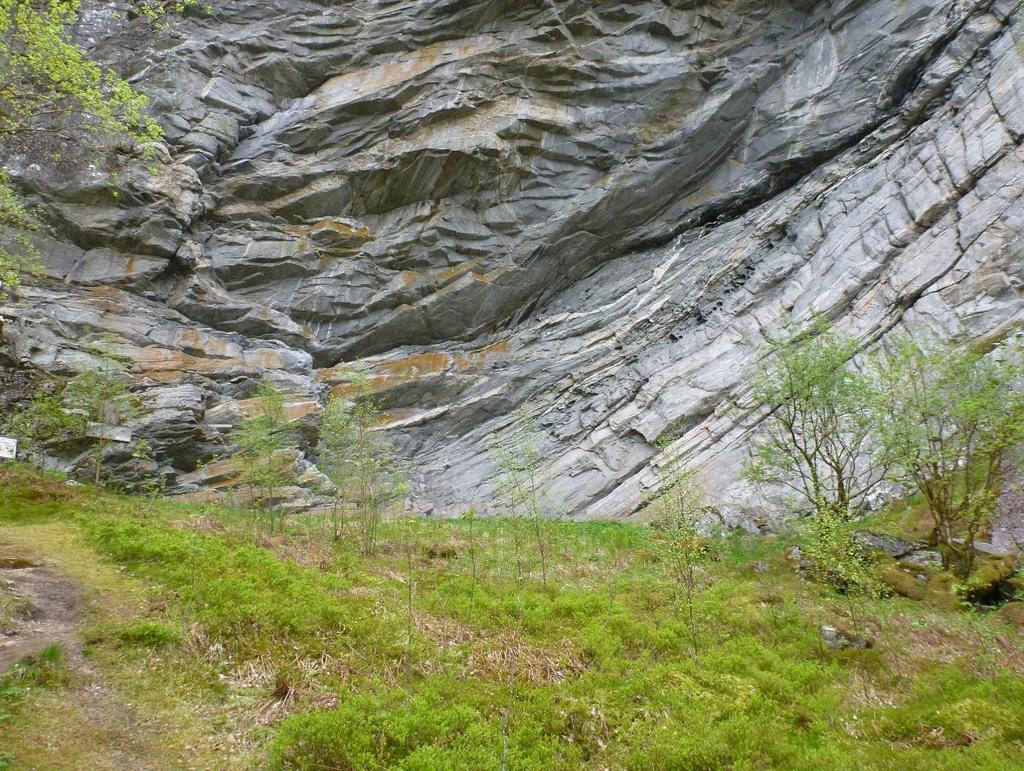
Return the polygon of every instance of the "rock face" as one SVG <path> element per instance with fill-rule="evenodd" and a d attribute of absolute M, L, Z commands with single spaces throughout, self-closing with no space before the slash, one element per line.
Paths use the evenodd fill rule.
<path fill-rule="evenodd" d="M 68 174 L 21 157 L 7 166 L 54 222 L 54 238 L 42 245 L 50 277 L 4 307 L 4 341 L 11 364 L 70 372 L 101 351 L 126 357 L 152 411 L 142 427 L 177 480 L 231 445 L 231 421 L 264 373 L 286 388 L 306 416 L 358 366 L 366 370 L 385 404 L 391 436 L 411 467 L 419 510 L 443 515 L 491 505 L 494 469 L 486 439 L 529 417 L 542 429 L 550 459 L 545 471 L 562 513 L 582 517 L 628 517 L 658 488 L 658 467 L 677 456 L 702 469 L 726 524 L 749 523 L 770 514 L 736 476 L 757 418 L 745 405 L 750 375 L 782 313 L 818 311 L 869 346 L 898 330 L 984 337 L 1005 334 L 1023 320 L 1024 68 L 1012 0 L 613 0 L 324 2 L 221 0 L 211 11 L 147 33 L 110 3 L 87 4 L 80 35 L 149 95 L 168 136 L 152 171 L 137 165 L 117 179 L 122 194 L 112 199 L 102 169 Z"/>

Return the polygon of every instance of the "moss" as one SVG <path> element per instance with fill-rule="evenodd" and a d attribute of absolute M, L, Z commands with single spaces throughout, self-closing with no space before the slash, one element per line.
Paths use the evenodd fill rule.
<path fill-rule="evenodd" d="M 903 571 L 896 564 L 883 569 L 881 576 L 882 582 L 898 595 L 915 600 L 924 600 L 928 584 L 919 580 L 915 576 Z"/>
<path fill-rule="evenodd" d="M 971 602 L 978 603 L 995 601 L 999 599 L 1002 593 L 1002 586 L 1004 582 L 1013 577 L 1016 571 L 1016 561 L 1012 555 L 997 556 L 985 558 L 979 561 L 964 585 L 964 595 Z"/>
<path fill-rule="evenodd" d="M 1016 575 L 1005 580 L 1003 586 L 1004 596 L 1012 600 L 1024 600 L 1024 576 Z"/>
<path fill-rule="evenodd" d="M 937 609 L 949 611 L 957 610 L 962 604 L 957 594 L 957 583 L 955 577 L 949 572 L 938 572 L 930 578 L 926 587 L 923 599 L 930 606 Z"/>
<path fill-rule="evenodd" d="M 139 620 L 124 627 L 118 631 L 117 636 L 120 641 L 127 645 L 155 648 L 161 648 L 180 641 L 180 634 L 177 629 L 159 622 L 146 620 Z"/>
<path fill-rule="evenodd" d="M 1019 601 L 1015 601 L 1004 604 L 998 611 L 999 617 L 1013 624 L 1024 627 L 1024 602 Z"/>

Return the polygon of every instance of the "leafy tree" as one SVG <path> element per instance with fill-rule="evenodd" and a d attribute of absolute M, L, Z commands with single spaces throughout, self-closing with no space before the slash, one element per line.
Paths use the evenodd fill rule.
<path fill-rule="evenodd" d="M 50 390 L 40 388 L 28 404 L 13 417 L 8 429 L 18 438 L 23 450 L 31 453 L 40 451 L 46 444 L 60 442 L 84 435 L 87 421 L 80 413 L 69 412 L 64 405 L 61 389 Z"/>
<path fill-rule="evenodd" d="M 772 341 L 770 355 L 753 383 L 753 399 L 755 406 L 767 411 L 759 436 L 753 442 L 745 476 L 756 483 L 780 485 L 796 493 L 813 512 L 846 515 L 863 505 L 864 499 L 884 477 L 885 467 L 871 451 L 873 424 L 869 408 L 871 388 L 868 378 L 853 369 L 849 362 L 858 349 L 856 341 L 833 332 L 822 319 L 816 319 L 807 331 L 799 332 L 790 323 L 786 338 Z"/>
<path fill-rule="evenodd" d="M 62 387 L 52 390 L 40 389 L 26 407 L 13 417 L 10 428 L 22 441 L 29 451 L 37 451 L 48 444 L 77 439 L 86 435 L 90 422 L 106 426 L 119 426 L 135 417 L 138 411 L 138 400 L 131 392 L 121 370 L 114 368 L 85 370 L 65 383 Z M 93 437 L 93 486 L 98 488 L 102 473 L 103 457 L 112 440 L 105 430 Z"/>
<path fill-rule="evenodd" d="M 977 344 L 960 345 L 930 341 L 920 345 L 904 337 L 876 358 L 877 395 L 873 410 L 882 453 L 902 481 L 916 487 L 927 502 L 934 526 L 932 540 L 942 550 L 944 565 L 962 578 L 969 575 L 974 565 L 974 543 L 980 530 L 989 522 L 998 498 L 1000 471 L 1004 456 L 1024 439 L 1024 395 L 1019 388 L 1024 371 L 1020 346 L 1014 345 L 989 353 Z"/>
<path fill-rule="evenodd" d="M 269 511 L 271 532 L 274 526 L 273 501 L 279 489 L 295 482 L 293 464 L 289 458 L 283 457 L 283 452 L 295 443 L 295 435 L 290 427 L 285 408 L 284 393 L 267 380 L 262 380 L 254 392 L 255 409 L 241 421 L 238 431 L 239 459 L 241 463 L 241 481 L 248 487 L 253 508 L 253 522 L 255 530 L 257 510 Z"/>
<path fill-rule="evenodd" d="M 103 370 L 96 369 L 82 372 L 69 381 L 63 392 L 63 404 L 73 413 L 83 416 L 87 423 L 97 423 L 104 427 L 121 426 L 138 415 L 138 402 L 124 378 L 123 372 L 117 369 Z M 93 441 L 94 488 L 98 489 L 101 477 L 103 456 L 113 440 L 107 431 L 101 430 Z"/>
<path fill-rule="evenodd" d="M 805 550 L 813 563 L 813 570 L 817 578 L 848 597 L 870 597 L 879 595 L 880 587 L 873 562 L 859 543 L 855 540 L 853 524 L 844 512 L 823 510 L 804 526 Z"/>
<path fill-rule="evenodd" d="M 540 472 L 546 457 L 541 447 L 541 434 L 530 420 L 522 419 L 506 439 L 502 440 L 495 436 L 490 437 L 489 448 L 496 461 L 499 471 L 498 493 L 505 500 L 513 528 L 513 534 L 517 536 L 519 521 L 529 522 L 540 559 L 543 585 L 547 586 L 547 568 L 548 548 L 544 525 L 550 506 Z"/>
<path fill-rule="evenodd" d="M 708 554 L 708 542 L 700 535 L 698 528 L 701 518 L 706 511 L 706 497 L 704 487 L 696 472 L 674 462 L 661 470 L 661 488 L 652 505 L 655 512 L 654 524 L 659 534 L 659 548 L 661 560 L 679 595 L 676 599 L 683 603 L 694 657 L 699 652 L 699 638 L 696 605 L 697 597 L 702 588 L 700 564 Z"/>
<path fill-rule="evenodd" d="M 155 121 L 146 114 L 147 99 L 120 76 L 95 62 L 72 38 L 71 30 L 78 17 L 81 0 L 0 0 L 0 154 L 29 151 L 59 160 L 64 149 L 71 147 L 84 148 L 94 159 L 112 154 L 119 140 L 144 146 L 160 139 L 163 134 Z M 40 229 L 40 220 L 23 204 L 6 173 L 0 172 L 0 229 L 12 229 L 15 235 L 0 247 L 0 295 L 16 288 L 21 273 L 39 271 L 39 256 L 32 245 L 31 234 Z M 168 12 L 195 5 L 195 0 L 142 0 L 134 6 L 143 15 L 153 21 Z"/>
<path fill-rule="evenodd" d="M 379 403 L 372 398 L 370 386 L 365 376 L 357 374 L 352 377 L 352 393 L 347 396 L 332 396 L 322 414 L 318 448 L 320 468 L 335 485 L 337 497 L 333 509 L 333 529 L 335 541 L 340 538 L 339 524 L 337 515 L 339 504 L 353 506 L 359 518 L 362 551 L 368 555 L 375 552 L 380 523 L 387 510 L 402 500 L 408 491 L 408 484 L 399 467 L 398 461 L 390 444 L 376 428 L 380 417 Z"/>

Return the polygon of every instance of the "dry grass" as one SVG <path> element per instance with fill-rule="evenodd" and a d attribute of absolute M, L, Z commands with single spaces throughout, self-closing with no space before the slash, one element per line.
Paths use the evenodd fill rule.
<path fill-rule="evenodd" d="M 558 650 L 554 650 L 531 643 L 514 630 L 505 630 L 500 633 L 480 640 L 473 647 L 468 657 L 467 674 L 472 677 L 484 677 L 504 682 L 510 681 L 535 685 L 558 683 L 583 673 L 587 668 L 583 657 L 569 640 L 560 641 Z"/>

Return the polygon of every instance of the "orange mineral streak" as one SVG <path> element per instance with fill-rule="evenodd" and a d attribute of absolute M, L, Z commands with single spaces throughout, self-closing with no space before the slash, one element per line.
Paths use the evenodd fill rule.
<path fill-rule="evenodd" d="M 307 399 L 294 399 L 289 401 L 287 398 L 283 406 L 285 417 L 290 421 L 295 421 L 300 419 L 319 410 L 319 405 L 315 400 Z M 240 411 L 243 415 L 250 416 L 256 414 L 260 404 L 259 399 L 247 399 L 238 401 L 238 406 Z"/>
<path fill-rule="evenodd" d="M 176 345 L 184 351 L 192 351 L 203 354 L 204 358 L 222 357 L 227 359 L 236 358 L 239 352 L 238 346 L 222 339 L 206 334 L 194 329 L 182 329 L 175 338 Z"/>
<path fill-rule="evenodd" d="M 131 353 L 135 366 L 141 375 L 159 382 L 172 382 L 188 374 L 210 375 L 227 371 L 235 367 L 244 368 L 243 362 L 237 359 L 226 359 L 220 358 L 212 359 L 197 357 L 176 351 L 149 345 L 148 347 L 136 349 Z"/>
<path fill-rule="evenodd" d="M 341 236 L 359 238 L 365 240 L 371 239 L 371 232 L 368 226 L 355 227 L 343 222 L 332 219 L 322 219 L 312 223 L 299 225 L 291 225 L 282 227 L 285 231 L 301 238 L 306 237 L 315 232 L 325 230 L 331 230 Z"/>
<path fill-rule="evenodd" d="M 407 81 L 440 65 L 462 60 L 494 49 L 498 44 L 497 40 L 479 39 L 463 41 L 455 44 L 451 42 L 438 43 L 406 54 L 394 62 L 338 75 L 326 80 L 315 93 L 316 108 L 322 109 L 347 104 Z"/>
<path fill-rule="evenodd" d="M 367 376 L 367 384 L 375 392 L 385 391 L 430 377 L 435 377 L 450 372 L 469 373 L 483 370 L 496 361 L 506 358 L 512 351 L 512 344 L 508 341 L 500 341 L 478 350 L 453 354 L 438 352 L 419 353 L 402 359 L 379 361 L 371 364 Z M 359 389 L 357 385 L 347 381 L 355 371 L 348 363 L 318 371 L 315 376 L 319 382 L 336 383 L 331 390 L 332 395 L 343 398 L 357 393 Z"/>
<path fill-rule="evenodd" d="M 222 489 L 236 486 L 242 470 L 240 459 L 232 458 L 226 460 L 211 462 L 204 467 L 204 485 L 213 489 Z"/>
<path fill-rule="evenodd" d="M 512 351 L 512 344 L 506 340 L 495 343 L 477 351 L 456 354 L 455 368 L 460 371 L 473 371 L 483 369 L 496 360 L 504 360 Z"/>

